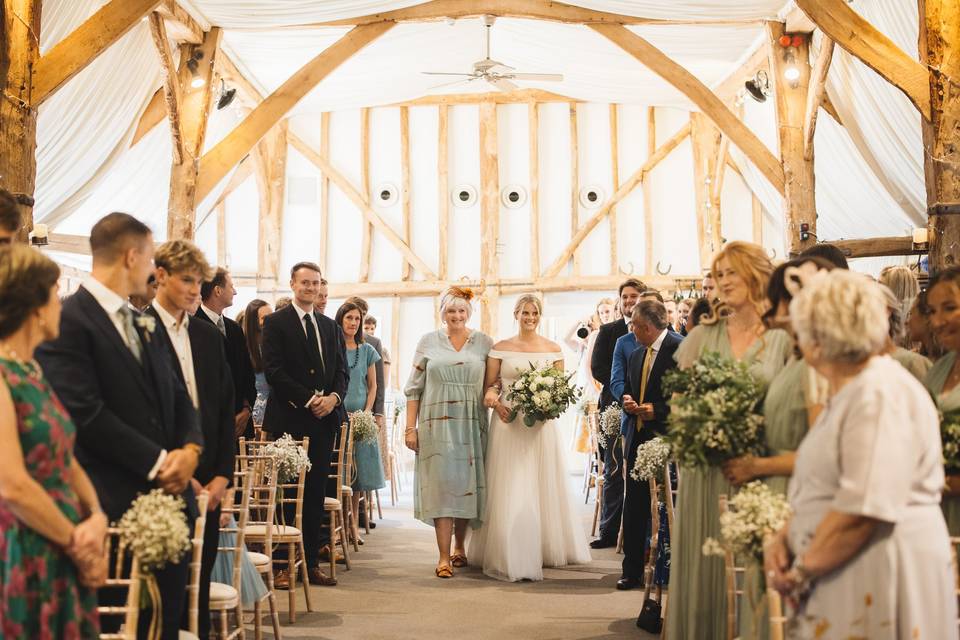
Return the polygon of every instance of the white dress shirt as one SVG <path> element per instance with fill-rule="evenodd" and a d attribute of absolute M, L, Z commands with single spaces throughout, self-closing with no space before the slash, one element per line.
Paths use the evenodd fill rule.
<path fill-rule="evenodd" d="M 104 310 L 117 330 L 123 342 L 128 348 L 132 348 L 128 341 L 124 323 L 124 315 L 119 312 L 127 307 L 127 300 L 91 276 L 84 279 L 82 285 L 94 298 Z M 148 482 L 154 480 L 167 455 L 167 451 L 162 449 L 156 462 L 147 475 Z M 144 350 L 141 345 L 141 352 Z"/>
<path fill-rule="evenodd" d="M 652 350 L 652 360 L 649 366 L 651 370 L 654 365 L 656 361 L 657 356 L 661 348 L 663 342 L 669 330 L 669 326 L 662 331 L 650 347 Z M 641 344 L 641 348 L 644 348 Z"/>
<path fill-rule="evenodd" d="M 225 324 L 223 321 L 222 315 L 210 309 L 205 305 L 201 304 L 201 308 L 206 315 L 212 320 L 213 324 L 219 328 L 221 324 Z"/>
<path fill-rule="evenodd" d="M 188 330 L 189 314 L 184 313 L 181 323 L 161 305 L 155 302 L 152 306 L 157 312 L 163 325 L 167 332 L 175 350 L 187 389 L 195 408 L 199 408 L 198 392 L 192 355 L 192 349 Z"/>

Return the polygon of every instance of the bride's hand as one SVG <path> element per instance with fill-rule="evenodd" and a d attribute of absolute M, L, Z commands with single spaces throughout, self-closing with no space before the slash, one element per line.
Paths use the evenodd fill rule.
<path fill-rule="evenodd" d="M 511 411 L 506 406 L 499 402 L 494 405 L 494 409 L 502 422 L 507 423 L 510 421 L 510 417 Z"/>

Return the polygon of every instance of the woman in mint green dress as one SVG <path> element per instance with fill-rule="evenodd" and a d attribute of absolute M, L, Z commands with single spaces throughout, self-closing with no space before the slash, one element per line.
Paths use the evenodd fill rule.
<path fill-rule="evenodd" d="M 927 388 L 933 396 L 941 412 L 950 412 L 960 409 L 960 367 L 957 356 L 960 346 L 960 269 L 954 267 L 943 271 L 931 280 L 927 293 L 930 326 L 940 346 L 948 351 L 930 369 L 925 382 Z M 946 468 L 946 486 L 941 497 L 941 505 L 950 536 L 960 536 L 960 469 Z"/>
<path fill-rule="evenodd" d="M 407 446 L 417 452 L 414 485 L 415 518 L 435 527 L 439 556 L 436 577 L 449 578 L 453 576 L 453 567 L 466 566 L 465 541 L 468 524 L 478 527 L 484 510 L 486 491 L 484 460 L 487 426 L 487 411 L 482 402 L 484 393 L 483 384 L 487 356 L 492 346 L 492 338 L 465 325 L 472 312 L 470 290 L 453 287 L 441 298 L 441 317 L 445 327 L 422 336 L 417 346 L 412 371 L 405 389 L 407 399 L 405 441 Z M 456 539 L 451 554 L 451 535 Z"/>
<path fill-rule="evenodd" d="M 719 538 L 719 496 L 728 494 L 731 488 L 720 467 L 701 470 L 683 467 L 681 473 L 673 543 L 667 619 L 667 637 L 681 639 L 720 640 L 726 637 L 726 592 L 723 558 L 702 555 L 702 544 L 707 537 Z M 712 352 L 744 362 L 758 379 L 769 383 L 787 363 L 793 348 L 789 334 L 779 329 L 766 330 L 760 317 L 766 310 L 765 290 L 773 268 L 764 250 L 759 246 L 743 242 L 730 242 L 714 259 L 711 272 L 717 284 L 720 302 L 713 319 L 702 322 L 685 339 L 677 351 L 676 358 L 681 368 L 689 368 L 705 353 Z"/>

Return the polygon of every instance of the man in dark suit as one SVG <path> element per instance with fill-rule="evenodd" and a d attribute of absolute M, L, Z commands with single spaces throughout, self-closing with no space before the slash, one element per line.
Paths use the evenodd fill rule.
<path fill-rule="evenodd" d="M 348 385 L 345 345 L 342 332 L 333 320 L 317 312 L 314 305 L 321 282 L 320 268 L 313 263 L 301 262 L 292 267 L 290 285 L 294 295 L 292 304 L 266 317 L 263 329 L 263 359 L 266 378 L 272 389 L 266 405 L 263 428 L 275 437 L 288 433 L 295 439 L 310 438 L 308 454 L 313 465 L 307 475 L 303 511 L 303 531 L 307 565 L 311 584 L 332 585 L 337 582 L 323 573 L 319 567 L 321 528 L 324 516 L 323 504 L 335 440 L 346 417 L 342 404 Z M 282 571 L 274 583 L 278 588 L 290 587 L 292 578 Z"/>
<path fill-rule="evenodd" d="M 203 438 L 197 413 L 186 390 L 174 371 L 168 354 L 155 332 L 155 321 L 132 310 L 126 301 L 130 294 L 144 295 L 153 265 L 153 237 L 148 227 L 128 214 L 111 213 L 95 224 L 89 236 L 93 261 L 91 277 L 63 305 L 59 338 L 41 346 L 36 354 L 51 384 L 77 424 L 76 456 L 88 473 L 111 522 L 120 518 L 137 495 L 158 486 L 170 494 L 184 496 L 189 516 L 196 516 L 196 504 L 190 483 L 202 452 Z M 155 573 L 162 600 L 162 638 L 176 640 L 184 607 L 189 563 L 180 561 Z M 116 604 L 116 589 L 99 592 L 103 604 Z M 149 624 L 149 615 L 141 614 L 141 620 Z"/>
<path fill-rule="evenodd" d="M 643 283 L 636 279 L 631 278 L 624 281 L 619 288 L 619 306 L 624 318 L 602 325 L 595 341 L 591 364 L 591 372 L 593 377 L 603 385 L 598 406 L 601 412 L 616 400 L 611 394 L 611 377 L 615 346 L 619 338 L 627 333 L 630 314 L 646 287 Z M 604 462 L 604 481 L 603 504 L 601 510 L 599 538 L 591 542 L 591 547 L 597 549 L 615 546 L 619 534 L 623 497 L 622 452 L 617 441 L 601 450 Z"/>
<path fill-rule="evenodd" d="M 188 311 L 197 307 L 202 283 L 210 277 L 212 271 L 203 254 L 194 244 L 184 240 L 174 240 L 157 247 L 155 259 L 158 288 L 156 298 L 147 311 L 157 322 L 156 335 L 167 349 L 179 377 L 199 411 L 205 446 L 192 481 L 195 492 L 206 490 L 209 494 L 199 586 L 199 638 L 206 639 L 210 631 L 209 598 L 212 569 L 218 554 L 220 507 L 234 470 L 234 389 L 223 343 L 216 328 L 209 323 L 191 320 Z"/>
<path fill-rule="evenodd" d="M 662 390 L 662 375 L 677 366 L 673 356 L 681 342 L 680 336 L 669 330 L 664 303 L 646 298 L 636 305 L 632 314 L 632 330 L 639 346 L 631 355 L 628 365 L 628 384 L 621 399 L 624 410 L 628 417 L 626 440 L 626 469 L 632 469 L 637 457 L 637 448 L 643 443 L 665 433 L 669 406 Z M 651 519 L 651 498 L 648 481 L 636 481 L 627 475 L 623 513 L 623 547 L 622 576 L 616 586 L 621 590 L 631 589 L 643 585 L 644 551 L 647 533 Z"/>
<path fill-rule="evenodd" d="M 218 266 L 212 279 L 203 283 L 201 290 L 202 302 L 194 317 L 200 320 L 209 322 L 217 327 L 224 339 L 226 355 L 234 385 L 235 425 L 235 436 L 245 435 L 249 438 L 253 438 L 252 410 L 257 398 L 255 375 L 242 329 L 237 322 L 224 315 L 224 311 L 232 306 L 236 292 L 229 271 Z"/>

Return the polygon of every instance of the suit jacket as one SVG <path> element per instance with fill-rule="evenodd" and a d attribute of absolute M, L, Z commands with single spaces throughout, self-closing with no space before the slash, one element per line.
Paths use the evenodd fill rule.
<path fill-rule="evenodd" d="M 373 407 L 373 413 L 376 415 L 383 415 L 384 411 L 385 386 L 384 377 L 384 366 L 381 340 L 375 336 L 364 335 L 364 341 L 372 345 L 380 357 L 375 364 L 375 368 L 377 387 L 376 395 Z"/>
<path fill-rule="evenodd" d="M 638 404 L 653 403 L 654 420 L 640 422 L 636 416 L 629 416 L 630 426 L 627 430 L 627 448 L 631 449 L 636 446 L 666 432 L 667 420 L 670 408 L 662 389 L 662 379 L 664 374 L 677 366 L 674 355 L 682 340 L 675 332 L 668 331 L 662 343 L 650 370 L 644 396 L 640 399 L 641 376 L 647 349 L 640 345 L 631 356 L 628 364 L 629 378 L 627 387 L 624 393 L 632 396 Z"/>
<path fill-rule="evenodd" d="M 309 435 L 319 427 L 338 428 L 347 418 L 342 402 L 346 395 L 348 383 L 345 344 L 341 330 L 332 319 L 314 312 L 322 346 L 323 366 L 317 369 L 309 361 L 303 322 L 295 303 L 265 317 L 263 332 L 263 359 L 265 376 L 272 389 L 266 405 L 263 426 L 266 431 L 277 434 L 288 433 L 297 438 Z M 324 394 L 337 393 L 342 401 L 332 413 L 319 420 L 305 406 L 316 390 Z"/>
<path fill-rule="evenodd" d="M 626 324 L 622 318 L 601 326 L 595 341 L 591 362 L 591 372 L 593 377 L 604 386 L 601 391 L 599 407 L 601 411 L 614 401 L 611 391 L 611 373 L 616 340 L 628 332 Z"/>
<path fill-rule="evenodd" d="M 223 318 L 227 335 L 220 334 L 225 342 L 225 352 L 232 376 L 234 389 L 234 414 L 238 413 L 246 406 L 252 409 L 255 404 L 257 397 L 255 375 L 243 331 L 238 323 L 224 315 Z M 211 324 L 216 328 L 214 320 L 205 313 L 201 306 L 193 317 Z"/>
<path fill-rule="evenodd" d="M 201 425 L 205 443 L 204 449 L 194 476 L 202 484 L 207 484 L 216 476 L 222 476 L 231 481 L 234 468 L 235 439 L 234 424 L 234 386 L 225 353 L 224 341 L 218 329 L 209 323 L 197 322 L 190 319 L 187 326 L 191 349 Z M 156 309 L 151 305 L 146 312 L 157 320 L 156 335 L 166 347 L 174 369 L 181 382 L 185 384 L 177 353 Z"/>
<path fill-rule="evenodd" d="M 168 353 L 157 336 L 136 325 L 142 341 L 143 364 L 138 363 L 103 308 L 86 289 L 81 287 L 78 292 L 64 300 L 59 338 L 40 346 L 36 355 L 49 381 L 77 425 L 76 455 L 95 487 L 109 520 L 119 519 L 139 492 L 147 492 L 155 486 L 147 478 L 163 449 L 170 451 L 190 442 L 204 445 L 198 417 L 186 389 L 174 372 Z"/>

